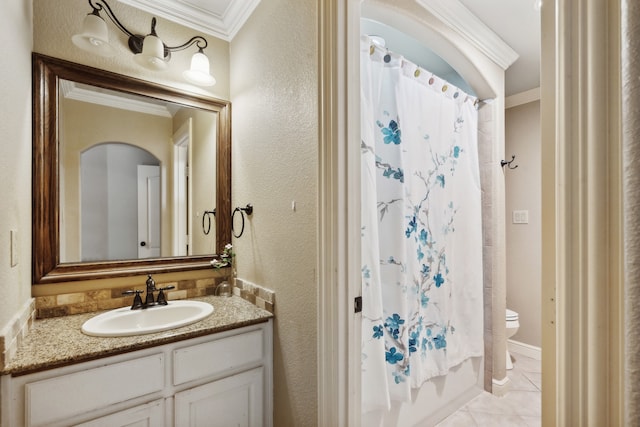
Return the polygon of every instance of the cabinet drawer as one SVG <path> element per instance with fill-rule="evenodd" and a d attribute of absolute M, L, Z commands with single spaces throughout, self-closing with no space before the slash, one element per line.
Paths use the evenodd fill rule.
<path fill-rule="evenodd" d="M 26 384 L 25 388 L 26 408 L 26 420 L 28 426 L 43 426 L 138 397 L 163 390 L 165 381 L 165 359 L 163 353 L 158 353 L 150 356 L 64 375 L 57 377 Z"/>
<path fill-rule="evenodd" d="M 165 399 L 158 399 L 158 400 L 129 409 L 99 418 L 88 422 L 76 425 L 75 427 L 138 427 L 161 426 L 165 424 L 164 420 L 165 412 Z"/>
<path fill-rule="evenodd" d="M 221 374 L 227 371 L 242 367 L 256 366 L 262 363 L 264 356 L 264 333 L 262 329 L 228 337 L 209 342 L 174 350 L 173 357 L 173 377 L 174 385 L 179 385 L 191 381 Z"/>

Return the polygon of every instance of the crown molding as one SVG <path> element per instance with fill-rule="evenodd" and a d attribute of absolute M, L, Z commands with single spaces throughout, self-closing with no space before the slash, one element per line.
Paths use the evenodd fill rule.
<path fill-rule="evenodd" d="M 61 94 L 64 98 L 130 111 L 158 116 L 162 117 L 171 118 L 172 114 L 168 107 L 164 105 L 145 101 L 128 97 L 123 94 L 114 94 L 101 91 L 97 89 L 78 85 L 73 82 L 65 80 L 60 80 L 60 90 Z"/>
<path fill-rule="evenodd" d="M 505 109 L 507 109 L 521 105 L 540 100 L 541 92 L 539 87 L 532 89 L 509 96 L 505 98 Z"/>
<path fill-rule="evenodd" d="M 477 48 L 498 65 L 505 70 L 517 60 L 519 55 L 495 33 L 461 3 L 457 0 L 414 0 L 421 6 L 459 34 Z"/>
<path fill-rule="evenodd" d="M 120 2 L 187 27 L 194 29 L 230 42 L 250 16 L 261 0 L 246 0 L 240 1 L 226 0 L 211 2 L 211 7 L 207 8 L 199 6 L 196 1 L 156 0 L 119 0 Z"/>

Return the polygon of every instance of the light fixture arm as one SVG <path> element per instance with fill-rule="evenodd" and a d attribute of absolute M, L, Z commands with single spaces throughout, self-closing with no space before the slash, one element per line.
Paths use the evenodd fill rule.
<path fill-rule="evenodd" d="M 172 52 L 183 50 L 195 44 L 198 48 L 201 53 L 208 45 L 208 42 L 204 37 L 200 36 L 195 36 L 183 44 L 178 46 L 171 47 L 167 46 L 167 49 Z"/>
<path fill-rule="evenodd" d="M 89 3 L 93 10 L 92 14 L 99 16 L 99 11 L 104 11 L 105 13 L 114 24 L 119 29 L 124 33 L 130 37 L 134 37 L 136 38 L 141 36 L 134 34 L 130 31 L 119 21 L 110 7 L 106 2 L 102 1 L 98 1 L 88 0 Z M 154 24 L 152 21 L 152 32 Z"/>
<path fill-rule="evenodd" d="M 105 13 L 117 28 L 129 37 L 128 45 L 131 51 L 136 54 L 141 52 L 144 38 L 144 35 L 134 34 L 121 23 L 106 1 L 102 0 L 87 0 L 93 9 L 92 14 L 98 16 L 100 11 L 104 11 Z M 201 36 L 195 36 L 183 44 L 176 46 L 171 46 L 164 45 L 166 59 L 170 56 L 170 52 L 180 51 L 186 49 L 195 44 L 201 53 L 208 45 L 207 40 Z M 151 30 L 149 34 L 157 37 L 156 29 L 156 17 L 153 17 L 151 23 Z"/>
<path fill-rule="evenodd" d="M 137 54 L 142 53 L 144 39 L 145 35 L 135 34 L 133 33 L 122 24 L 106 1 L 102 0 L 87 0 L 93 9 L 92 14 L 100 16 L 99 12 L 104 11 L 105 13 L 116 27 L 121 31 L 128 36 L 128 46 L 132 53 Z M 151 24 L 151 35 L 157 36 L 155 32 L 156 18 L 154 17 Z M 164 54 L 165 60 L 170 59 L 170 52 L 165 45 Z"/>

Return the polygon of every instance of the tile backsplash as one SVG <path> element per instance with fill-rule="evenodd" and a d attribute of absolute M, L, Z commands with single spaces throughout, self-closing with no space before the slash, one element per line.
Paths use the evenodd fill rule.
<path fill-rule="evenodd" d="M 112 309 L 128 306 L 132 304 L 133 296 L 123 296 L 122 293 L 128 290 L 137 289 L 144 290 L 144 285 L 90 290 L 35 297 L 36 318 L 47 318 Z M 224 277 L 180 280 L 162 282 L 156 281 L 157 288 L 175 286 L 172 290 L 164 291 L 168 300 L 186 299 L 210 295 L 214 295 L 217 285 L 223 281 Z M 234 294 L 268 311 L 273 312 L 275 297 L 274 292 L 236 278 L 236 286 L 234 290 Z"/>
<path fill-rule="evenodd" d="M 27 335 L 32 325 L 35 318 L 35 303 L 33 299 L 28 300 L 20 311 L 8 324 L 3 330 L 0 330 L 0 368 L 3 369 L 7 362 L 12 359 L 21 343 L 22 339 Z"/>
<path fill-rule="evenodd" d="M 260 308 L 264 309 L 274 314 L 275 292 L 242 279 L 236 279 L 233 294 L 239 296 Z"/>

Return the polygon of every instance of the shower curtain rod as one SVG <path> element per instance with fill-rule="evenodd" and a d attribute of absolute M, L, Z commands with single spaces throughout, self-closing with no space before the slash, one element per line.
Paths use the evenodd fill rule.
<path fill-rule="evenodd" d="M 438 76 L 434 73 L 415 63 L 409 60 L 402 55 L 395 52 L 391 50 L 385 46 L 375 42 L 374 36 L 368 35 L 364 35 L 361 37 L 366 37 L 368 40 L 370 45 L 370 49 L 377 49 L 383 50 L 389 55 L 396 55 L 405 63 L 412 65 L 418 69 L 426 71 L 432 75 L 430 76 L 436 77 L 454 86 L 455 86 L 447 80 L 443 78 Z M 482 100 L 472 95 L 466 94 L 474 98 L 476 98 L 474 104 L 478 109 L 480 106 L 480 104 L 488 104 L 494 101 L 494 98 L 487 98 Z M 390 56 L 389 59 L 384 58 L 385 63 L 390 61 Z M 466 93 L 464 90 L 456 86 L 460 90 Z"/>
<path fill-rule="evenodd" d="M 386 63 L 390 63 L 392 55 L 398 57 L 402 65 L 407 64 L 416 68 L 414 76 L 417 78 L 422 73 L 419 71 L 424 71 L 430 74 L 432 78 L 436 78 L 446 83 L 446 84 L 454 87 L 474 100 L 474 105 L 479 108 L 480 103 L 486 104 L 494 100 L 492 99 L 480 99 L 476 96 L 468 93 L 463 89 L 452 83 L 445 78 L 440 76 L 408 59 L 403 55 L 395 52 L 382 44 L 375 41 L 375 36 L 367 35 L 362 35 L 359 40 L 368 42 L 369 46 L 369 54 L 372 55 L 377 49 L 386 53 L 382 59 Z M 430 80 L 428 84 L 432 84 Z"/>
<path fill-rule="evenodd" d="M 489 104 L 491 103 L 496 99 L 492 98 L 486 98 L 481 100 L 479 99 L 478 98 L 476 103 L 479 104 Z"/>

